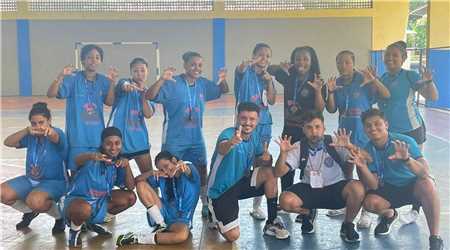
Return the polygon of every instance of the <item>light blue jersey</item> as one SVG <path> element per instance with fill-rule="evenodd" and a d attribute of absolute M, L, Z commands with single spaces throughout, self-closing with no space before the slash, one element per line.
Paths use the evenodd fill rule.
<path fill-rule="evenodd" d="M 154 101 L 163 105 L 164 114 L 163 133 L 162 144 L 173 145 L 204 145 L 204 140 L 202 132 L 203 122 L 203 115 L 205 107 L 205 102 L 212 100 L 217 99 L 221 96 L 221 88 L 213 82 L 203 77 L 197 79 L 194 85 L 190 86 L 185 79 L 183 74 L 174 77 L 175 81 L 165 81 Z"/>
<path fill-rule="evenodd" d="M 40 142 L 38 139 L 39 137 L 28 134 L 20 140 L 18 148 L 27 148 L 26 161 L 26 176 L 34 181 L 53 180 L 57 180 L 66 181 L 66 173 L 65 160 L 67 156 L 67 152 L 68 148 L 66 136 L 61 129 L 53 127 L 53 129 L 59 136 L 59 142 L 56 144 L 50 141 L 48 137 L 41 137 Z"/>
<path fill-rule="evenodd" d="M 254 162 L 255 158 L 263 154 L 263 147 L 260 141 L 259 135 L 254 131 L 247 140 L 243 140 L 240 144 L 235 145 L 225 156 L 218 153 L 218 146 L 222 141 L 229 140 L 235 135 L 235 128 L 231 127 L 226 129 L 219 135 L 211 162 L 211 169 L 208 181 L 208 197 L 215 199 L 225 192 L 235 184 L 250 171 L 250 168 Z"/>
<path fill-rule="evenodd" d="M 407 185 L 416 180 L 417 176 L 409 169 L 405 162 L 398 160 L 390 160 L 387 158 L 395 152 L 393 141 L 399 140 L 407 143 L 409 152 L 412 158 L 417 159 L 423 157 L 417 144 L 414 139 L 408 136 L 396 133 L 389 133 L 389 137 L 385 146 L 381 149 L 376 148 L 374 144 L 370 142 L 366 145 L 365 149 L 371 156 L 373 160 L 368 166 L 370 171 L 377 174 L 381 183 L 387 183 L 395 186 L 402 187 Z"/>
<path fill-rule="evenodd" d="M 161 198 L 163 214 L 165 222 L 169 226 L 174 223 L 179 222 L 186 224 L 191 228 L 193 215 L 199 198 L 200 190 L 200 177 L 195 166 L 187 162 L 185 162 L 191 171 L 191 176 L 187 176 L 183 173 L 179 177 L 169 178 L 165 178 L 161 177 L 157 179 L 153 176 L 150 176 L 146 181 L 154 188 L 160 188 L 161 192 Z"/>
<path fill-rule="evenodd" d="M 129 154 L 151 149 L 148 137 L 148 133 L 143 112 L 143 107 L 142 98 L 145 98 L 141 92 L 135 90 L 128 92 L 123 91 L 122 87 L 125 82 L 131 83 L 131 79 L 121 79 L 116 86 L 115 91 L 115 101 L 113 107 L 113 113 L 111 114 L 112 126 L 117 127 L 122 133 L 122 143 L 123 141 L 122 153 Z M 155 110 L 154 104 L 148 100 L 148 103 L 151 109 Z"/>
<path fill-rule="evenodd" d="M 96 74 L 96 80 L 92 82 L 86 79 L 83 71 L 79 71 L 74 75 L 66 76 L 59 87 L 57 95 L 57 99 L 67 99 L 66 104 L 66 131 L 68 138 L 69 147 L 98 147 L 101 141 L 100 138 L 101 133 L 104 128 L 103 105 L 109 90 L 109 81 L 103 74 Z"/>
<path fill-rule="evenodd" d="M 243 102 L 251 102 L 257 104 L 260 108 L 260 119 L 258 125 L 272 124 L 272 117 L 269 111 L 268 104 L 266 101 L 263 101 L 264 97 L 267 101 L 267 98 L 262 96 L 265 95 L 265 84 L 263 80 L 255 71 L 252 67 L 247 67 L 243 73 L 240 73 L 236 68 L 235 75 L 234 90 L 236 101 L 236 105 Z"/>
<path fill-rule="evenodd" d="M 112 164 L 106 164 L 105 162 L 88 160 L 83 166 L 81 166 L 78 170 L 67 196 L 82 197 L 89 201 L 94 201 L 100 199 L 111 197 L 111 192 L 114 186 L 117 186 L 121 188 L 125 188 L 125 182 L 126 170 L 123 168 L 119 168 Z"/>
<path fill-rule="evenodd" d="M 383 74 L 381 78 L 382 83 L 387 87 L 390 92 L 391 96 L 389 99 L 381 100 L 378 101 L 378 105 L 385 115 L 387 120 L 389 123 L 389 130 L 393 132 L 402 133 L 411 131 L 416 129 L 423 125 L 423 121 L 418 109 L 415 97 L 415 93 L 418 87 L 417 82 L 421 78 L 415 71 L 411 71 L 402 69 L 398 73 L 391 75 L 388 73 Z"/>
<path fill-rule="evenodd" d="M 359 86 L 364 82 L 364 78 L 362 74 L 356 71 L 354 71 L 353 77 L 351 83 L 345 85 L 345 80 L 342 76 L 336 79 L 336 86 L 343 86 L 335 91 L 335 99 L 336 105 L 339 111 L 339 128 L 345 128 L 347 132 L 351 131 L 351 142 L 359 147 L 365 146 L 369 140 L 365 133 L 363 124 L 361 118 L 361 114 L 371 108 L 375 100 L 370 88 L 369 84 L 362 86 Z"/>

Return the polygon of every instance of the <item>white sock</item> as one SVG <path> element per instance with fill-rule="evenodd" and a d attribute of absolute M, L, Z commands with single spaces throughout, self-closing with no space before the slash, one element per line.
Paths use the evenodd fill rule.
<path fill-rule="evenodd" d="M 138 243 L 139 244 L 148 244 L 155 245 L 157 244 L 155 240 L 156 236 L 156 233 L 152 233 L 148 234 L 139 233 L 138 235 L 137 233 Z"/>
<path fill-rule="evenodd" d="M 16 202 L 10 206 L 12 207 L 20 212 L 25 213 L 29 213 L 33 211 L 28 207 L 24 201 L 20 200 L 16 200 Z"/>
<path fill-rule="evenodd" d="M 207 186 L 205 185 L 206 186 L 201 186 L 200 191 L 200 196 L 202 204 L 202 205 L 206 206 L 208 205 L 207 198 Z"/>
<path fill-rule="evenodd" d="M 147 211 L 149 215 L 154 221 L 155 222 L 160 225 L 165 225 L 163 216 L 162 215 L 158 206 L 154 205 L 153 205 L 147 209 Z"/>
<path fill-rule="evenodd" d="M 71 221 L 70 228 L 71 229 L 75 231 L 80 231 L 82 226 L 83 225 L 76 225 L 72 222 Z"/>
<path fill-rule="evenodd" d="M 53 217 L 57 220 L 58 220 L 62 218 L 58 205 L 53 200 L 51 208 L 47 211 L 47 214 Z"/>
<path fill-rule="evenodd" d="M 259 208 L 261 207 L 262 197 L 263 196 L 258 196 L 260 197 L 254 197 L 253 200 L 253 208 L 254 210 Z"/>

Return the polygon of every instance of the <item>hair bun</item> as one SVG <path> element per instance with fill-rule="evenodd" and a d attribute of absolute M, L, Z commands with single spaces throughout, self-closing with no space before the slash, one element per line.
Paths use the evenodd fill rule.
<path fill-rule="evenodd" d="M 395 41 L 394 45 L 398 46 L 404 49 L 408 48 L 407 47 L 407 46 L 406 42 L 405 42 L 401 40 L 396 42 Z"/>
<path fill-rule="evenodd" d="M 33 108 L 42 108 L 47 109 L 47 103 L 43 102 L 36 102 L 38 103 L 34 103 L 32 107 Z"/>

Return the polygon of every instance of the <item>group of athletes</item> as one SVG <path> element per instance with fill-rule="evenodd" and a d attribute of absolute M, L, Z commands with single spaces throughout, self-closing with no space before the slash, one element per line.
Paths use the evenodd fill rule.
<path fill-rule="evenodd" d="M 15 226 L 18 230 L 26 228 L 39 213 L 46 213 L 55 218 L 52 234 L 64 233 L 66 225 L 70 228 L 68 246 L 82 247 L 81 232 L 90 231 L 107 236 L 113 235 L 102 224 L 135 204 L 137 197 L 145 207 L 150 229 L 146 232 L 121 234 L 116 240 L 117 246 L 133 244 L 176 244 L 188 239 L 195 209 L 200 198 L 202 205 L 202 217 L 208 218 L 210 228 L 216 228 L 227 241 L 232 242 L 239 238 L 239 200 L 253 197 L 253 208 L 250 215 L 259 220 L 266 220 L 263 233 L 281 240 L 291 237 L 278 212 L 296 213 L 303 234 L 315 233 L 317 209 L 329 209 L 328 216 L 344 214 L 340 234 L 345 242 L 353 243 L 361 241 L 353 221 L 361 211 L 357 227 L 363 230 L 371 225 L 370 213 L 377 214 L 380 219 L 374 230 L 375 235 L 387 235 L 399 215 L 396 209 L 409 204 L 413 205 L 411 211 L 402 216 L 405 223 L 414 223 L 422 207 L 428 224 L 430 249 L 443 249 L 443 242 L 439 234 L 440 205 L 437 189 L 421 150 L 426 138 L 425 125 L 415 100 L 417 92 L 428 100 L 437 100 L 438 93 L 430 71 L 424 68 L 419 73 L 401 68 L 407 57 L 405 42 L 400 41 L 389 45 L 384 53 L 385 73 L 379 77 L 371 68 L 356 69 L 354 52 L 347 50 L 339 52 L 335 59 L 339 76 L 323 80 L 320 75 L 319 61 L 314 49 L 308 46 L 298 47 L 293 50 L 289 61 L 274 65 L 270 63 L 272 51 L 269 45 L 262 43 L 255 44 L 251 59 L 237 66 L 234 75 L 234 94 L 236 101 L 235 123 L 221 132 L 218 137 L 208 172 L 205 143 L 202 132 L 205 103 L 229 92 L 225 69 L 219 70 L 217 83 L 202 77 L 203 58 L 195 52 L 183 53 L 184 73 L 175 76 L 175 68 L 167 67 L 156 82 L 147 88 L 149 69 L 146 59 L 136 58 L 130 62 L 131 77 L 118 80 L 118 71 L 111 67 L 105 75 L 96 72 L 105 55 L 98 45 L 86 45 L 81 49 L 82 72 L 66 65 L 51 84 L 47 96 L 66 100 L 65 133 L 51 124 L 51 113 L 45 102 L 34 103 L 29 115 L 30 125 L 6 138 L 4 144 L 9 147 L 26 148 L 26 174 L 1 183 L 1 202 L 23 213 L 22 220 Z M 273 141 L 279 145 L 280 154 L 275 162 L 268 149 L 272 138 L 270 106 L 276 103 L 275 80 L 284 87 L 284 122 L 282 135 Z M 162 146 L 152 165 L 146 120 L 154 114 L 156 104 L 162 105 L 164 114 Z M 339 112 L 338 130 L 332 136 L 325 133 L 323 109 L 331 113 Z M 134 177 L 129 160 L 135 160 L 140 172 L 140 176 Z M 112 106 L 110 117 L 105 125 L 103 105 Z M 267 199 L 267 216 L 261 208 L 262 195 Z M 294 174 L 298 168 L 301 180 L 294 184 Z M 282 190 L 277 190 L 280 177 Z"/>

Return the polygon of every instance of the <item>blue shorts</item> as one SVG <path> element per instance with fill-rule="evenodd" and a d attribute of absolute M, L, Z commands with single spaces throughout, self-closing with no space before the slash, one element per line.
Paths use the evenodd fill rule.
<path fill-rule="evenodd" d="M 180 215 L 177 210 L 173 208 L 163 202 L 162 204 L 162 208 L 160 208 L 161 215 L 162 215 L 167 226 L 169 227 L 173 224 L 178 223 L 186 224 L 190 229 L 192 225 L 192 220 L 190 219 L 186 216 Z M 156 227 L 156 222 L 150 217 L 148 213 L 146 213 L 147 217 L 148 224 L 152 227 Z"/>
<path fill-rule="evenodd" d="M 164 150 L 168 151 L 174 155 L 178 158 L 184 161 L 188 161 L 192 162 L 193 165 L 199 167 L 206 167 L 207 164 L 206 149 L 204 144 L 186 145 L 171 145 L 166 144 L 162 145 L 162 150 Z"/>
<path fill-rule="evenodd" d="M 21 200 L 25 201 L 26 198 L 31 191 L 40 191 L 48 193 L 53 200 L 57 202 L 67 191 L 67 182 L 64 180 L 44 180 L 36 181 L 24 175 L 11 179 L 6 182 L 17 194 L 20 199 Z"/>
<path fill-rule="evenodd" d="M 84 200 L 90 204 L 91 208 L 91 216 L 86 222 L 90 224 L 99 224 L 104 223 L 104 219 L 108 210 L 108 205 L 109 197 L 98 198 L 94 199 L 81 196 L 67 196 L 64 201 L 64 205 L 63 214 L 67 217 L 67 211 L 72 201 L 76 199 L 80 199 Z M 68 218 L 66 218 L 66 222 L 70 225 L 70 222 Z"/>
<path fill-rule="evenodd" d="M 67 162 L 68 166 L 68 170 L 72 171 L 76 171 L 77 170 L 77 166 L 75 162 L 75 159 L 79 154 L 89 152 L 95 152 L 99 149 L 98 148 L 92 147 L 69 147 L 69 150 Z"/>
<path fill-rule="evenodd" d="M 260 137 L 263 144 L 266 142 L 270 143 L 272 131 L 272 125 L 270 124 L 258 124 L 256 128 L 256 133 L 259 134 Z"/>

